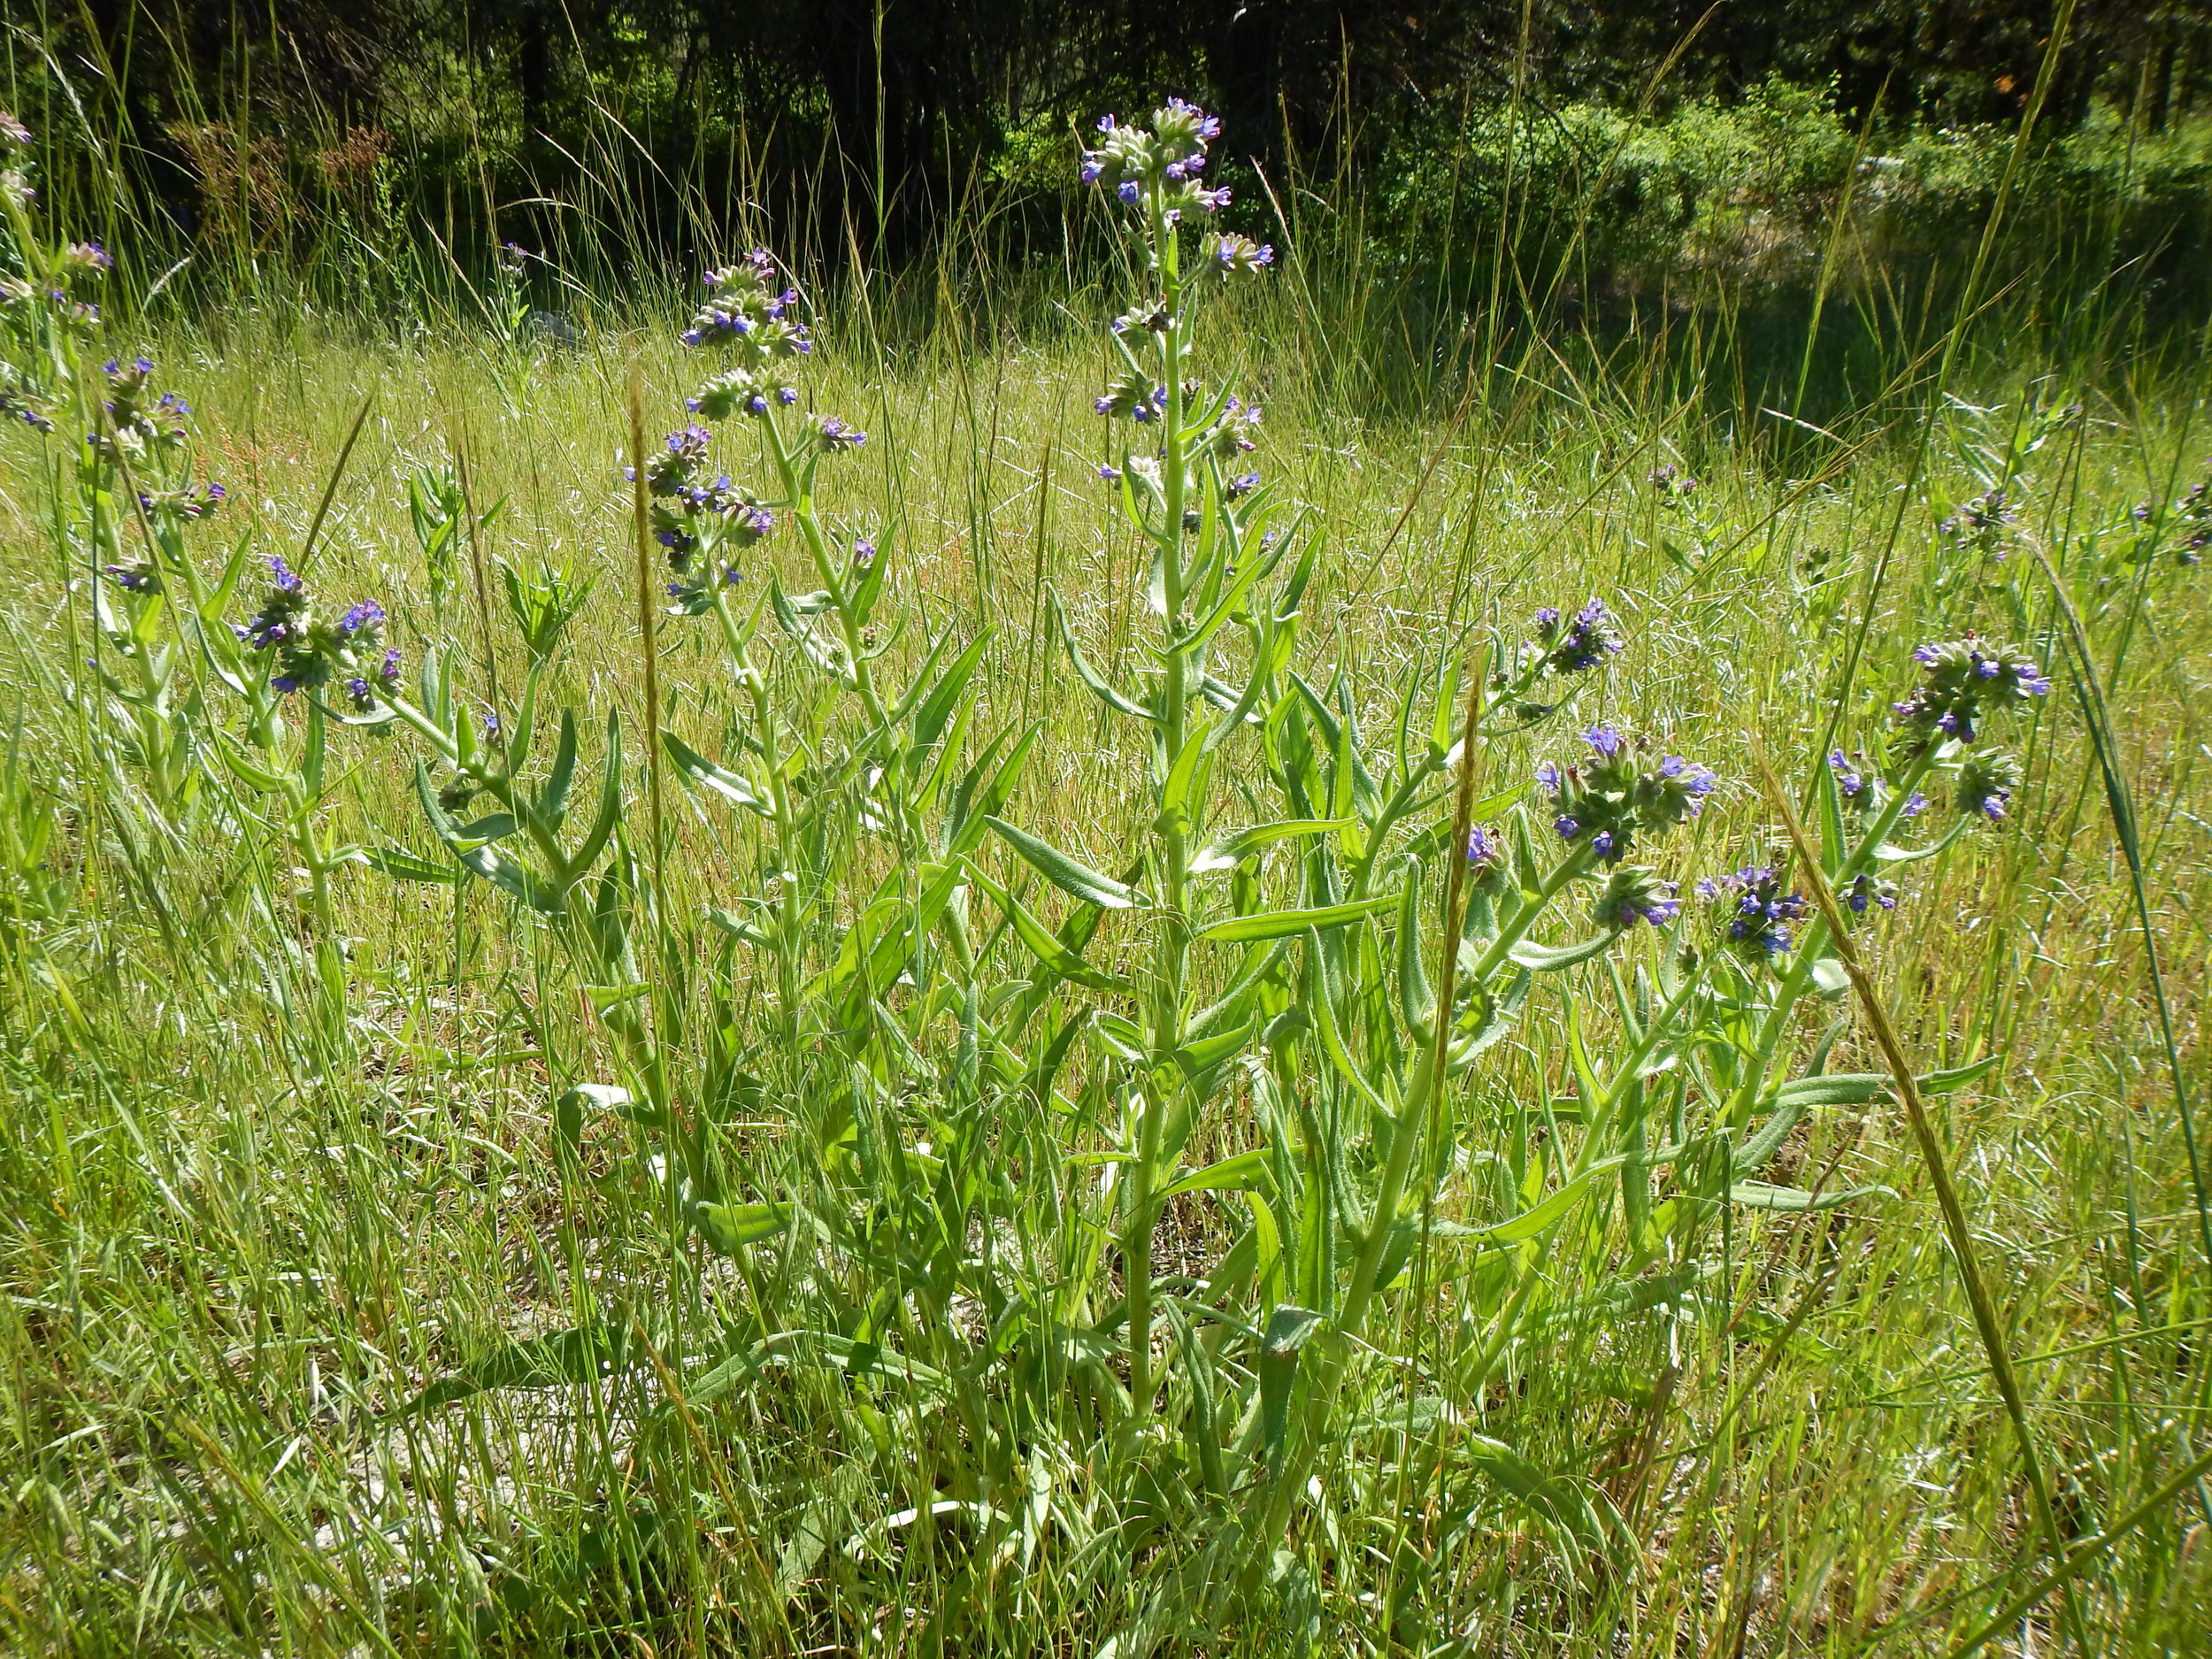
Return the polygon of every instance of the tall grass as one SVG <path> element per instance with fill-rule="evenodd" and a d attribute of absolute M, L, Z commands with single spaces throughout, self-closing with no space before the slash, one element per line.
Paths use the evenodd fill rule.
<path fill-rule="evenodd" d="M 2202 1217 L 2181 1113 L 2204 977 L 2200 579 L 2177 561 L 2202 444 L 2198 386 L 2087 329 L 2051 365 L 1966 334 L 1939 403 L 1928 349 L 1881 344 L 1875 396 L 1805 430 L 1735 379 L 1743 342 L 1725 308 L 1666 311 L 1627 333 L 1479 337 L 1443 360 L 1367 356 L 1360 235 L 1286 209 L 1279 280 L 1231 291 L 1178 341 L 1214 381 L 1264 392 L 1263 466 L 1290 539 L 1205 671 L 1266 693 L 1208 777 L 1176 735 L 1094 695 L 1061 637 L 1123 701 L 1202 723 L 1233 711 L 1164 695 L 1183 624 L 1147 607 L 1155 534 L 1094 474 L 1127 463 L 1088 405 L 1117 365 L 1092 329 L 1131 299 L 1141 258 L 1054 286 L 979 263 L 818 288 L 807 398 L 872 434 L 819 480 L 698 616 L 641 615 L 634 402 L 671 414 L 695 385 L 673 295 L 605 306 L 573 349 L 450 311 L 402 336 L 286 307 L 142 323 L 229 503 L 190 526 L 98 503 L 69 447 L 7 435 L 4 833 L 7 1493 L 0 1617 L 22 1651 L 1939 1652 L 1962 1640 L 2155 1653 L 2201 1644 L 2205 1562 Z M 1731 780 L 1651 861 L 1684 885 L 1791 850 L 1751 780 L 1770 762 L 1801 786 L 1827 879 L 1873 872 L 1824 756 L 1877 738 L 1916 644 L 1978 626 L 2082 673 L 2093 695 L 2031 703 L 2005 735 L 2026 763 L 2004 826 L 1892 870 L 1900 908 L 1855 932 L 1883 1017 L 1863 1033 L 1816 979 L 1816 923 L 1779 973 L 1732 959 L 1702 910 L 1605 942 L 1577 899 L 1517 982 L 1505 953 L 1546 884 L 1587 895 L 1540 802 L 1503 878 L 1456 858 L 1469 822 L 1509 826 L 1532 769 L 1597 720 L 1648 733 Z M 134 642 L 97 566 L 167 526 L 208 586 L 196 614 L 248 616 L 273 553 L 332 601 L 380 597 L 421 723 L 351 728 L 219 672 L 253 660 L 175 603 Z M 1479 661 L 1514 676 L 1529 612 L 1600 594 L 1629 641 L 1591 672 L 1479 695 Z M 1969 1306 L 1922 1152 L 1878 1081 L 1877 1030 L 1920 1075 L 1987 1296 Z M 526 824 L 498 885 L 439 787 L 475 776 L 474 803 Z M 1203 477 L 1191 508 L 1248 571 L 1261 526 Z M 1289 817 L 1330 829 L 1236 844 L 1204 888 L 1192 852 L 1234 826 Z M 1185 1087 L 1159 1061 L 1243 1030 L 1225 1078 Z M 563 706 L 578 711 L 577 765 L 546 764 Z M 1372 917 L 1271 926 L 1378 894 Z M 2123 848 L 2104 804 L 2116 778 L 2137 805 Z M 1938 529 L 1993 489 L 1986 534 Z M 2176 1026 L 2162 1037 L 2145 929 Z"/>

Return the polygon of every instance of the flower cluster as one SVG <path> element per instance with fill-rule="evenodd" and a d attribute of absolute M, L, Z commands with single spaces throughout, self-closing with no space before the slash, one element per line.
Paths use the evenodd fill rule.
<path fill-rule="evenodd" d="M 143 598 L 163 592 L 163 583 L 158 572 L 154 565 L 143 559 L 124 563 L 104 565 L 104 572 L 120 589 Z"/>
<path fill-rule="evenodd" d="M 1624 867 L 1613 870 L 1594 908 L 1594 918 L 1600 926 L 1617 930 L 1626 929 L 1640 921 L 1656 928 L 1671 923 L 1680 914 L 1678 883 L 1658 879 L 1651 871 L 1639 867 Z"/>
<path fill-rule="evenodd" d="M 1102 394 L 1094 400 L 1094 412 L 1110 417 L 1126 417 L 1142 424 L 1158 419 L 1166 410 L 1168 388 L 1156 383 L 1151 377 L 1133 368 L 1125 373 Z"/>
<path fill-rule="evenodd" d="M 727 474 L 711 473 L 706 456 L 713 437 L 707 428 L 693 423 L 666 436 L 664 450 L 647 465 L 645 480 L 651 500 L 650 515 L 653 535 L 665 551 L 673 579 L 667 585 L 668 595 L 687 609 L 701 609 L 711 597 L 697 557 L 703 549 L 711 558 L 726 546 L 748 547 L 774 528 L 775 513 L 736 490 Z M 726 585 L 740 579 L 735 565 L 723 565 L 719 579 Z M 634 477 L 634 469 L 625 468 L 626 477 Z"/>
<path fill-rule="evenodd" d="M 2200 563 L 2207 548 L 2212 545 L 2212 487 L 2201 481 L 2193 485 L 2175 504 L 2175 516 L 2180 540 L 2174 554 L 2177 562 L 2187 566 Z"/>
<path fill-rule="evenodd" d="M 811 425 L 822 453 L 833 454 L 859 448 L 867 442 L 867 434 L 838 417 L 820 417 Z"/>
<path fill-rule="evenodd" d="M 1898 903 L 1897 890 L 1893 884 L 1869 873 L 1861 873 L 1845 888 L 1840 896 L 1846 907 L 1855 915 L 1864 915 L 1871 907 L 1893 911 Z"/>
<path fill-rule="evenodd" d="M 687 346 L 718 348 L 726 362 L 687 400 L 687 411 L 710 423 L 744 417 L 761 422 L 780 466 L 810 469 L 822 457 L 857 449 L 868 434 L 835 416 L 816 416 L 807 423 L 803 444 L 789 445 L 774 417 L 800 401 L 795 365 L 813 350 L 813 339 L 797 317 L 798 290 L 783 283 L 773 257 L 764 249 L 755 249 L 736 263 L 704 273 L 705 297 L 680 337 Z M 682 611 L 694 615 L 710 607 L 716 590 L 740 579 L 739 568 L 719 557 L 724 549 L 748 547 L 772 531 L 776 512 L 710 468 L 705 457 L 712 434 L 695 422 L 668 437 L 665 453 L 649 463 L 645 479 L 652 495 L 651 532 L 666 550 L 672 578 L 666 589 Z"/>
<path fill-rule="evenodd" d="M 50 433 L 55 428 L 52 418 L 46 412 L 47 402 L 30 379 L 12 363 L 0 358 L 0 418 L 18 419 L 42 433 Z M 4 294 L 8 279 L 0 278 L 0 296 Z"/>
<path fill-rule="evenodd" d="M 211 480 L 200 488 L 187 484 L 173 488 L 140 493 L 138 499 L 142 509 L 152 518 L 172 518 L 184 523 L 210 517 L 227 500 L 226 486 Z"/>
<path fill-rule="evenodd" d="M 84 288 L 104 279 L 114 261 L 99 242 L 73 242 L 14 275 L 0 273 L 0 415 L 20 420 L 43 434 L 55 430 L 54 412 L 65 400 L 65 390 L 53 378 L 65 359 L 50 350 L 50 329 L 87 340 L 100 321 L 100 306 L 84 296 Z M 0 198 L 20 211 L 35 200 L 26 151 L 33 140 L 29 129 L 13 115 L 0 111 Z"/>
<path fill-rule="evenodd" d="M 369 672 L 351 675 L 345 680 L 345 691 L 350 707 L 357 713 L 367 713 L 373 710 L 380 699 L 388 700 L 397 689 L 401 673 L 401 656 L 397 647 L 387 647 Z"/>
<path fill-rule="evenodd" d="M 1789 952 L 1794 940 L 1791 926 L 1810 913 L 1808 901 L 1801 894 L 1783 891 L 1783 882 L 1770 866 L 1745 866 L 1728 875 L 1700 881 L 1695 891 L 1716 910 L 1724 940 L 1739 955 L 1750 961 L 1763 962 Z"/>
<path fill-rule="evenodd" d="M 1970 634 L 1957 641 L 1924 643 L 1912 653 L 1926 677 L 1915 695 L 1891 705 L 1901 724 L 1932 739 L 1938 734 L 1970 743 L 1986 707 L 2024 703 L 2048 693 L 2051 683 L 2035 662 L 2015 646 L 1988 650 Z"/>
<path fill-rule="evenodd" d="M 798 400 L 796 387 L 764 379 L 752 369 L 734 368 L 712 377 L 687 403 L 687 410 L 712 420 L 723 420 L 741 413 L 756 418 L 765 417 L 773 406 L 788 406 Z"/>
<path fill-rule="evenodd" d="M 1827 760 L 1835 779 L 1839 802 L 1844 810 L 1863 818 L 1877 815 L 1885 809 L 1894 792 L 1889 781 L 1863 754 L 1847 756 L 1839 749 L 1832 750 Z M 1906 820 L 1919 815 L 1929 804 L 1926 795 L 1916 790 L 1902 803 L 1899 816 Z"/>
<path fill-rule="evenodd" d="M 268 683 L 284 694 L 315 688 L 343 675 L 348 695 L 358 710 L 367 711 L 379 691 L 388 692 L 397 684 L 400 670 L 399 652 L 383 643 L 384 609 L 373 600 L 357 603 L 331 622 L 316 616 L 304 583 L 280 556 L 269 560 L 271 580 L 260 609 L 248 623 L 233 626 L 240 641 L 254 650 L 273 654 L 274 669 Z"/>
<path fill-rule="evenodd" d="M 1213 269 L 1225 279 L 1237 274 L 1257 275 L 1265 267 L 1272 264 L 1275 257 L 1272 245 L 1260 243 L 1240 234 L 1224 233 L 1209 236 L 1204 245 L 1204 252 Z"/>
<path fill-rule="evenodd" d="M 1700 487 L 1698 480 L 1671 463 L 1662 463 L 1652 472 L 1649 480 L 1663 506 L 1686 507 Z"/>
<path fill-rule="evenodd" d="M 1969 500 L 1939 524 L 1939 533 L 1954 549 L 1976 551 L 2001 559 L 2004 557 L 2017 521 L 2017 509 L 2001 485 Z"/>
<path fill-rule="evenodd" d="M 780 287 L 773 259 L 764 250 L 756 249 L 737 264 L 708 271 L 703 277 L 708 295 L 680 338 L 687 346 L 719 345 L 733 361 L 705 383 L 687 403 L 691 411 L 718 422 L 741 414 L 759 419 L 797 402 L 799 394 L 789 376 L 796 359 L 810 353 L 814 343 L 807 329 L 794 315 L 800 296 L 795 288 Z"/>
<path fill-rule="evenodd" d="M 707 295 L 680 338 L 687 347 L 712 343 L 739 346 L 741 365 L 757 370 L 812 351 L 812 342 L 806 328 L 790 316 L 800 297 L 794 288 L 778 288 L 774 260 L 764 249 L 754 249 L 735 265 L 707 270 L 703 278 Z"/>
<path fill-rule="evenodd" d="M 1607 864 L 1618 864 L 1640 832 L 1658 833 L 1697 816 L 1719 780 L 1709 769 L 1678 756 L 1666 756 L 1647 767 L 1641 743 L 1632 743 L 1611 725 L 1601 725 L 1583 734 L 1595 758 L 1586 763 L 1562 766 L 1548 761 L 1537 768 L 1537 781 L 1552 794 L 1555 833 L 1570 844 L 1586 847 Z"/>
<path fill-rule="evenodd" d="M 1111 113 L 1099 119 L 1097 148 L 1084 151 L 1079 169 L 1081 181 L 1111 189 L 1120 201 L 1175 223 L 1187 209 L 1210 213 L 1230 204 L 1230 190 L 1206 187 L 1202 180 L 1208 164 L 1207 143 L 1220 134 L 1220 120 L 1184 100 L 1171 97 L 1150 117 L 1150 126 L 1122 125 Z M 1253 271 L 1272 260 L 1272 250 L 1225 236 L 1216 240 L 1210 251 L 1216 266 L 1226 275 L 1239 269 Z"/>
<path fill-rule="evenodd" d="M 2023 769 L 2016 758 L 2001 750 L 1985 750 L 1969 757 L 1960 766 L 1955 781 L 1955 803 L 1958 810 L 1997 821 L 2004 819 L 2011 796 L 2024 781 Z"/>
<path fill-rule="evenodd" d="M 1486 886 L 1504 874 L 1510 866 L 1505 838 L 1494 828 L 1473 826 L 1470 831 L 1465 850 L 1470 878 L 1477 887 Z"/>
<path fill-rule="evenodd" d="M 27 206 L 35 195 L 28 182 L 25 164 L 14 153 L 28 147 L 33 136 L 27 127 L 11 112 L 0 111 L 0 196 Z"/>
<path fill-rule="evenodd" d="M 1262 407 L 1256 403 L 1248 403 L 1233 395 L 1226 397 L 1217 418 L 1194 442 L 1194 453 L 1210 455 L 1226 465 L 1257 449 L 1256 432 L 1262 421 Z"/>
<path fill-rule="evenodd" d="M 1546 607 L 1536 611 L 1532 619 L 1535 641 L 1523 644 L 1523 664 L 1543 672 L 1563 673 L 1582 672 L 1599 666 L 1606 657 L 1624 649 L 1624 641 L 1604 603 L 1593 596 L 1578 611 L 1566 617 L 1556 608 Z"/>
<path fill-rule="evenodd" d="M 111 358 L 102 368 L 108 385 L 103 404 L 108 419 L 104 428 L 88 434 L 88 443 L 98 453 L 135 461 L 154 451 L 180 448 L 188 436 L 182 420 L 192 413 L 191 407 L 173 391 L 150 396 L 149 382 L 156 365 L 142 354 L 127 365 Z"/>

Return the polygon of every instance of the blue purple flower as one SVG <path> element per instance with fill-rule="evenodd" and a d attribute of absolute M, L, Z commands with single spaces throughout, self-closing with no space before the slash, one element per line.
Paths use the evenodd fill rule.
<path fill-rule="evenodd" d="M 1793 942 L 1792 926 L 1809 914 L 1809 904 L 1801 894 L 1783 891 L 1780 879 L 1771 866 L 1747 866 L 1728 875 L 1699 882 L 1697 895 L 1713 905 L 1719 915 L 1723 937 L 1739 954 L 1761 962 L 1788 952 Z"/>
<path fill-rule="evenodd" d="M 1915 694 L 1891 705 L 1900 723 L 1932 737 L 1939 734 L 1971 743 L 1986 704 L 2012 705 L 2049 694 L 2051 683 L 2037 664 L 2016 646 L 1985 650 L 1978 638 L 1970 634 L 1955 641 L 1924 643 L 1912 652 L 1925 678 Z"/>
<path fill-rule="evenodd" d="M 1650 870 L 1634 867 L 1614 869 L 1593 909 L 1598 925 L 1620 931 L 1640 922 L 1655 928 L 1672 923 L 1681 911 L 1677 883 L 1658 879 Z"/>
<path fill-rule="evenodd" d="M 1577 672 L 1594 668 L 1625 645 L 1605 604 L 1594 596 L 1571 618 L 1563 620 L 1560 610 L 1548 607 L 1537 611 L 1532 619 L 1536 640 L 1523 649 L 1525 660 L 1555 672 Z"/>

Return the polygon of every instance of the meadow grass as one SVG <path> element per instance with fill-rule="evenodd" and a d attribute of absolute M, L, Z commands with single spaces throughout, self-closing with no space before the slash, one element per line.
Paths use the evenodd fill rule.
<path fill-rule="evenodd" d="M 672 1210 L 668 1133 L 569 1092 L 629 1075 L 620 1032 L 526 905 L 485 882 L 435 885 L 347 864 L 330 880 L 335 995 L 322 919 L 292 842 L 258 798 L 203 748 L 165 802 L 134 769 L 117 716 L 74 667 L 93 648 L 65 472 L 27 433 L 6 439 L 5 1512 L 0 1512 L 0 1640 L 11 1651 L 90 1653 L 1942 1653 L 1976 1635 L 2038 1655 L 2075 1637 L 2114 1653 L 2205 1652 L 2212 1496 L 2186 1473 L 2211 1432 L 2204 1237 L 2176 1084 L 2194 1057 L 2211 900 L 2204 756 L 2203 579 L 2165 556 L 2139 565 L 2127 511 L 2198 480 L 2204 417 L 2187 373 L 2015 360 L 1983 336 L 1945 402 L 1901 353 L 1888 397 L 1824 412 L 1816 434 L 1731 381 L 1738 342 L 1697 312 L 1656 334 L 1517 342 L 1517 369 L 1377 397 L 1333 304 L 1299 273 L 1217 309 L 1200 337 L 1267 408 L 1263 459 L 1317 550 L 1300 610 L 1302 672 L 1386 757 L 1409 705 L 1538 607 L 1603 595 L 1630 645 L 1571 688 L 1562 718 L 1485 739 L 1485 794 L 1512 787 L 1602 718 L 1712 765 L 1728 782 L 1660 862 L 1690 881 L 1787 855 L 1755 779 L 1771 764 L 1816 800 L 1824 747 L 1877 731 L 1909 651 L 1971 628 L 2024 643 L 2060 680 L 2010 734 L 2028 765 L 2007 822 L 1905 869 L 1901 907 L 1859 940 L 1909 1062 L 1924 1072 L 1994 1063 L 1929 1102 L 2020 1387 L 2058 1529 L 2077 1552 L 2070 1633 L 2057 1596 L 1985 1624 L 2053 1567 L 2019 1451 L 1896 1102 L 1817 1103 L 1763 1179 L 1836 1207 L 1709 1206 L 1680 1257 L 1641 1256 L 1625 1194 L 1548 1235 L 1530 1283 L 1552 1301 L 1490 1352 L 1481 1256 L 1449 1233 L 1509 1217 L 1571 1168 L 1584 1056 L 1620 1050 L 1658 946 L 1569 970 L 1458 1087 L 1407 1277 L 1381 1295 L 1283 1502 L 1295 1510 L 1256 1566 L 1207 1554 L 1225 1517 L 1275 1500 L 1164 1473 L 1110 1419 L 1115 1202 L 1110 1082 L 1005 1094 L 961 1119 L 978 1023 L 1020 1002 L 1021 979 L 932 1008 L 911 1030 L 942 1077 L 891 1091 L 871 1179 L 878 1227 L 933 1184 L 948 1135 L 1010 1196 L 940 1242 L 956 1258 L 1004 1253 L 1006 1283 L 1087 1299 L 1065 1379 L 916 1385 L 912 1367 L 983 1353 L 999 1310 L 931 1281 L 925 1257 L 872 1329 L 878 1358 L 747 1363 L 758 1333 L 830 1328 L 873 1302 L 826 1231 L 786 1243 L 712 1249 Z M 195 437 L 233 500 L 200 534 L 210 563 L 249 537 L 335 599 L 376 595 L 411 665 L 428 649 L 510 723 L 531 656 L 501 619 L 496 562 L 597 579 L 545 678 L 547 702 L 648 730 L 628 454 L 632 363 L 649 409 L 673 411 L 695 378 L 650 303 L 611 310 L 578 349 L 516 346 L 457 324 L 395 343 L 339 320 L 273 311 L 157 324 L 152 355 L 199 411 Z M 1096 870 L 1119 872 L 1157 809 L 1146 747 L 1067 671 L 1051 589 L 1093 664 L 1123 686 L 1147 684 L 1146 549 L 1095 475 L 1107 450 L 1088 401 L 1112 365 L 1087 328 L 1114 308 L 1099 288 L 1059 297 L 1082 327 L 1002 327 L 964 285 L 895 329 L 867 290 L 828 293 L 810 393 L 872 440 L 824 489 L 833 529 L 895 528 L 879 660 L 902 687 L 935 642 L 981 641 L 970 745 L 1040 724 L 1009 818 Z M 841 1152 L 834 1032 L 803 1031 L 758 940 L 699 918 L 775 889 L 751 822 L 634 763 L 624 832 L 658 1024 L 682 1033 L 673 1090 L 716 1133 L 712 1161 L 733 1203 L 807 1205 Z M 1164 1199 L 1152 1248 L 1175 1422 L 1210 1409 L 1193 1310 L 1252 1222 L 1232 1188 Z M 419 744 L 387 728 L 331 736 L 334 841 L 439 858 L 413 770 Z M 659 618 L 659 723 L 718 757 L 761 730 L 703 618 Z M 2131 795 L 2178 1076 L 2046 556 L 2080 615 L 2116 772 Z M 755 651 L 803 755 L 787 776 L 803 792 L 856 718 L 770 626 Z M 420 469 L 455 467 L 472 510 L 506 504 L 454 554 L 457 579 L 425 568 L 406 485 Z M 900 856 L 841 828 L 819 972 Z M 1877 1074 L 1884 1062 L 1847 1000 L 1800 1011 L 1786 1036 Z M 1963 549 L 1935 529 L 1999 467 L 2017 527 Z M 1110 910 L 1075 948 L 1100 972 L 1146 982 L 1148 935 Z M 1230 1158 L 1265 1138 L 1233 1090 L 1197 1127 L 1186 1163 Z M 816 584 L 782 533 L 749 556 L 749 583 Z M 1213 780 L 1224 804 L 1266 787 L 1256 758 Z M 1019 889 L 1056 924 L 1071 907 L 1033 880 Z M 1252 875 L 1279 902 L 1299 862 Z"/>

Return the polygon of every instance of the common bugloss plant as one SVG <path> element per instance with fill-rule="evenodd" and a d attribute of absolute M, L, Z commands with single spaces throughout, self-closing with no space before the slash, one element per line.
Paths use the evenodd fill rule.
<path fill-rule="evenodd" d="M 1808 917 L 1810 907 L 1801 893 L 1785 891 L 1783 880 L 1770 865 L 1747 866 L 1727 875 L 1699 881 L 1696 893 L 1712 907 L 1725 943 L 1745 959 L 1762 965 L 1791 951 L 1794 927 Z"/>
<path fill-rule="evenodd" d="M 1909 696 L 1891 705 L 1901 725 L 1926 741 L 1947 736 L 1967 745 L 1974 742 L 1978 723 L 1987 708 L 2013 706 L 2048 694 L 2051 683 L 2033 660 L 2015 646 L 1989 650 L 1971 634 L 1958 641 L 1923 644 L 1912 654 L 1925 675 L 1920 687 Z"/>
<path fill-rule="evenodd" d="M 1631 851 L 1638 834 L 1663 832 L 1698 816 L 1720 780 L 1707 766 L 1671 754 L 1651 759 L 1646 740 L 1632 741 L 1613 726 L 1604 723 L 1583 733 L 1594 758 L 1563 764 L 1547 760 L 1537 768 L 1536 780 L 1550 793 L 1554 830 L 1560 839 L 1609 864 L 1617 864 Z"/>
<path fill-rule="evenodd" d="M 2000 560 L 2007 556 L 2018 526 L 2018 508 L 2009 491 L 1999 485 L 1970 498 L 1939 524 L 1939 533 L 1953 551 L 1976 553 Z"/>

